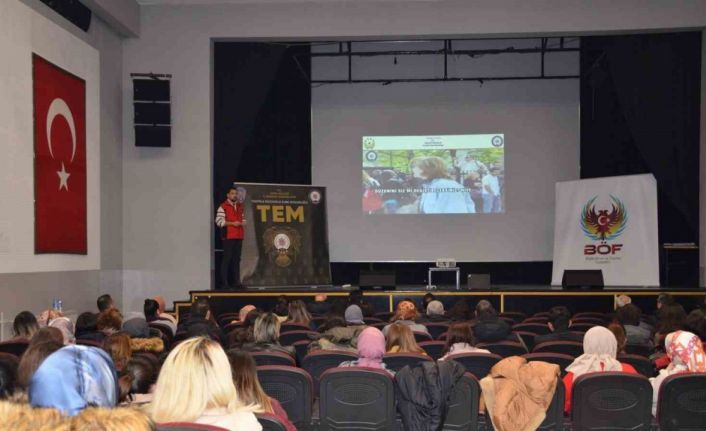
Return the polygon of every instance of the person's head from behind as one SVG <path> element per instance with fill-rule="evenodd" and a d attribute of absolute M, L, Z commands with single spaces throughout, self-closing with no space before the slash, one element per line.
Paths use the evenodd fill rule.
<path fill-rule="evenodd" d="M 422 309 L 426 310 L 426 308 L 430 302 L 434 301 L 436 299 L 434 295 L 431 293 L 426 293 L 423 298 L 422 303 Z"/>
<path fill-rule="evenodd" d="M 466 320 L 470 318 L 471 311 L 470 307 L 465 299 L 459 299 L 454 303 L 449 311 L 449 317 L 455 320 Z"/>
<path fill-rule="evenodd" d="M 256 413 L 273 413 L 273 409 L 269 397 L 264 391 L 258 380 L 255 361 L 249 353 L 236 349 L 228 350 L 227 354 L 230 364 L 235 387 L 242 405 L 253 406 Z"/>
<path fill-rule="evenodd" d="M 445 162 L 442 158 L 434 156 L 428 157 L 415 157 L 410 162 L 410 168 L 414 177 L 424 180 L 431 180 L 439 178 L 448 178 L 448 170 Z"/>
<path fill-rule="evenodd" d="M 181 342 L 170 352 L 161 369 L 157 382 L 151 407 L 151 417 L 156 423 L 177 422 L 194 422 L 208 409 L 222 409 L 229 413 L 235 411 L 239 405 L 239 399 L 233 382 L 231 369 L 226 354 L 217 342 L 203 337 L 196 337 Z"/>
<path fill-rule="evenodd" d="M 658 326 L 658 331 L 664 333 L 672 332 L 679 329 L 683 329 L 686 319 L 686 313 L 683 307 L 679 304 L 675 303 L 671 303 L 663 306 L 659 309 L 658 314 L 659 321 Z"/>
<path fill-rule="evenodd" d="M 97 314 L 90 312 L 84 312 L 79 315 L 76 321 L 75 330 L 76 337 L 79 338 L 84 334 L 97 331 Z"/>
<path fill-rule="evenodd" d="M 426 312 L 427 316 L 434 316 L 439 317 L 444 316 L 445 310 L 444 312 L 444 307 L 442 302 L 437 300 L 432 300 L 434 301 L 429 302 L 426 308 Z"/>
<path fill-rule="evenodd" d="M 36 317 L 31 312 L 27 311 L 23 311 L 18 313 L 13 322 L 13 334 L 15 337 L 19 337 L 27 339 L 31 339 L 33 335 L 37 332 L 39 328 Z"/>
<path fill-rule="evenodd" d="M 290 302 L 288 308 L 288 320 L 292 322 L 308 325 L 311 319 L 311 315 L 308 311 L 304 302 L 300 300 L 295 300 Z"/>
<path fill-rule="evenodd" d="M 616 304 L 617 308 L 620 308 L 628 304 L 631 304 L 632 301 L 630 296 L 624 295 L 620 295 L 616 297 Z"/>
<path fill-rule="evenodd" d="M 315 296 L 314 301 L 318 303 L 327 301 L 327 295 L 325 294 L 318 294 L 316 295 Z"/>
<path fill-rule="evenodd" d="M 665 337 L 665 350 L 671 362 L 668 368 L 671 371 L 680 372 L 706 372 L 706 355 L 701 340 L 695 334 L 685 331 L 676 331 L 669 334 Z"/>
<path fill-rule="evenodd" d="M 706 314 L 703 310 L 699 309 L 695 309 L 690 312 L 687 317 L 685 321 L 685 330 L 693 333 L 697 336 L 702 340 L 706 340 Z"/>
<path fill-rule="evenodd" d="M 413 321 L 419 318 L 419 314 L 416 307 L 415 303 L 409 300 L 401 300 L 397 305 L 395 313 L 392 317 L 390 321 L 394 322 L 402 320 L 409 321 Z"/>
<path fill-rule="evenodd" d="M 144 411 L 136 408 L 102 408 L 90 407 L 83 410 L 71 419 L 71 430 L 78 430 L 103 431 L 151 431 L 155 429 L 154 425 Z"/>
<path fill-rule="evenodd" d="M 325 319 L 323 323 L 318 327 L 318 331 L 322 333 L 331 329 L 336 328 L 343 327 L 347 327 L 347 323 L 345 318 L 339 315 L 335 314 L 329 314 Z"/>
<path fill-rule="evenodd" d="M 43 361 L 30 380 L 29 389 L 29 396 L 30 404 L 37 407 L 52 407 L 58 409 L 73 417 L 81 410 L 89 406 L 106 407 L 114 407 L 118 399 L 117 375 L 112 361 L 105 351 L 93 347 L 72 345 L 66 346 L 52 354 Z"/>
<path fill-rule="evenodd" d="M 465 323 L 456 323 L 449 326 L 447 334 L 445 349 L 445 353 L 448 353 L 451 348 L 454 344 L 466 344 L 470 346 L 475 346 L 475 338 L 472 330 L 469 324 Z"/>
<path fill-rule="evenodd" d="M 255 305 L 249 304 L 244 306 L 239 310 L 239 319 L 237 319 L 241 322 L 245 322 L 245 321 L 247 317 L 250 312 L 256 309 Z"/>
<path fill-rule="evenodd" d="M 637 306 L 631 303 L 629 303 L 621 307 L 616 310 L 616 317 L 619 323 L 623 325 L 635 326 L 639 326 L 640 323 L 641 311 Z"/>
<path fill-rule="evenodd" d="M 382 359 L 386 351 L 385 347 L 386 347 L 385 337 L 381 331 L 374 327 L 368 327 L 359 333 L 357 343 L 358 365 L 362 367 L 366 367 L 381 368 Z"/>
<path fill-rule="evenodd" d="M 158 371 L 153 363 L 141 356 L 134 356 L 128 361 L 123 373 L 128 376 L 130 385 L 128 393 L 131 394 L 145 394 L 150 393 L 155 383 L 156 383 Z"/>
<path fill-rule="evenodd" d="M 348 303 L 354 305 L 360 305 L 363 301 L 363 292 L 359 290 L 355 290 L 350 292 L 348 298 Z"/>
<path fill-rule="evenodd" d="M 274 313 L 263 313 L 256 319 L 253 331 L 253 340 L 257 343 L 279 344 L 280 326 L 280 321 Z"/>
<path fill-rule="evenodd" d="M 29 383 L 35 372 L 46 358 L 63 347 L 63 342 L 54 340 L 50 340 L 30 345 L 25 351 L 19 363 L 17 373 L 17 384 L 19 388 L 25 389 L 29 387 Z"/>
<path fill-rule="evenodd" d="M 617 340 L 614 334 L 607 328 L 600 326 L 594 326 L 585 333 L 583 343 L 584 355 L 595 355 L 599 357 L 603 356 L 609 358 L 616 358 L 617 354 Z"/>
<path fill-rule="evenodd" d="M 607 326 L 607 329 L 611 331 L 616 338 L 617 348 L 618 353 L 624 353 L 624 350 L 627 343 L 627 339 L 624 327 L 618 323 L 612 323 Z"/>
<path fill-rule="evenodd" d="M 389 326 L 386 338 L 386 351 L 390 351 L 397 347 L 399 353 L 421 353 L 425 351 L 416 343 L 413 331 L 407 325 L 395 323 Z"/>
<path fill-rule="evenodd" d="M 344 315 L 346 324 L 355 325 L 361 325 L 365 324 L 362 310 L 359 305 L 354 304 L 350 304 L 346 309 Z"/>
<path fill-rule="evenodd" d="M 114 302 L 112 298 L 109 294 L 105 294 L 100 296 L 97 300 L 97 305 L 99 312 L 103 312 L 109 309 L 114 308 Z"/>
<path fill-rule="evenodd" d="M 497 312 L 489 301 L 485 300 L 480 300 L 476 306 L 475 312 L 478 319 L 482 321 L 495 320 L 497 317 Z"/>
<path fill-rule="evenodd" d="M 4 400 L 10 397 L 14 394 L 16 386 L 16 381 L 17 365 L 15 362 L 14 364 L 8 361 L 0 360 L 0 400 Z"/>
<path fill-rule="evenodd" d="M 159 306 L 158 302 L 153 299 L 145 299 L 143 306 L 143 310 L 145 317 L 148 321 L 152 321 L 156 320 L 159 316 Z"/>
<path fill-rule="evenodd" d="M 663 306 L 667 305 L 671 305 L 674 304 L 674 299 L 672 295 L 667 293 L 662 293 L 658 295 L 657 300 L 657 309 L 660 310 Z"/>
<path fill-rule="evenodd" d="M 66 317 L 59 317 L 49 322 L 49 326 L 55 328 L 59 329 L 61 331 L 64 344 L 74 344 L 75 340 L 74 326 L 70 319 Z"/>
<path fill-rule="evenodd" d="M 191 309 L 191 320 L 210 320 L 211 316 L 210 306 L 209 302 L 207 298 L 199 298 L 192 304 Z"/>
<path fill-rule="evenodd" d="M 38 344 L 46 342 L 51 341 L 61 344 L 63 344 L 64 340 L 62 332 L 58 328 L 52 327 L 46 327 L 38 330 L 34 335 L 30 341 L 29 346 L 30 347 L 35 344 Z"/>
<path fill-rule="evenodd" d="M 113 333 L 119 331 L 122 327 L 122 316 L 117 309 L 112 308 L 100 313 L 97 318 L 97 329 L 107 334 Z"/>
<path fill-rule="evenodd" d="M 112 334 L 105 338 L 103 342 L 103 349 L 109 354 L 113 361 L 116 369 L 119 371 L 123 370 L 132 356 L 132 353 L 130 341 L 130 336 L 125 333 L 118 333 Z"/>
<path fill-rule="evenodd" d="M 548 325 L 551 331 L 556 332 L 560 332 L 568 330 L 571 322 L 571 314 L 566 306 L 555 306 L 550 309 L 549 316 Z"/>
<path fill-rule="evenodd" d="M 277 299 L 273 311 L 276 315 L 284 317 L 288 315 L 289 301 L 285 295 L 280 295 Z"/>

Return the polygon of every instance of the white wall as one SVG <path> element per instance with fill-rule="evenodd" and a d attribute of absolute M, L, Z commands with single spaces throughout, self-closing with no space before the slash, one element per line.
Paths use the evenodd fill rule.
<path fill-rule="evenodd" d="M 211 184 L 211 38 L 258 39 L 330 39 L 340 37 L 387 37 L 459 35 L 559 34 L 665 30 L 706 27 L 706 2 L 645 0 L 552 1 L 480 0 L 472 1 L 366 2 L 362 1 L 288 4 L 264 3 L 240 5 L 142 6 L 140 37 L 124 43 L 123 104 L 124 127 L 123 166 L 124 191 L 123 258 L 126 308 L 138 307 L 144 295 L 162 293 L 169 300 L 186 298 L 188 290 L 210 288 L 212 219 Z M 149 71 L 172 74 L 172 149 L 138 149 L 133 146 L 131 88 L 128 73 Z"/>

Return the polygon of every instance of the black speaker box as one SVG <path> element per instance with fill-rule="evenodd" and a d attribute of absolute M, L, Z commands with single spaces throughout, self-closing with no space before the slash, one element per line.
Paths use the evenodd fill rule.
<path fill-rule="evenodd" d="M 85 32 L 87 32 L 90 26 L 92 15 L 92 13 L 90 9 L 77 0 L 40 0 L 45 4 L 55 11 L 70 22 Z"/>
<path fill-rule="evenodd" d="M 396 285 L 396 276 L 395 271 L 377 270 L 361 270 L 359 274 L 359 286 L 361 290 L 382 289 L 394 289 Z"/>
<path fill-rule="evenodd" d="M 564 270 L 562 278 L 562 289 L 602 289 L 604 285 L 602 270 Z"/>
<path fill-rule="evenodd" d="M 133 95 L 135 138 L 135 146 L 140 147 L 171 147 L 171 116 L 170 93 L 170 81 L 154 79 L 133 79 Z"/>

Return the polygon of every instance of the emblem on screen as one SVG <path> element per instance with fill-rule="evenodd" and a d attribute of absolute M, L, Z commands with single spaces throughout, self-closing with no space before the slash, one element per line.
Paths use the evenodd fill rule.
<path fill-rule="evenodd" d="M 615 239 L 621 235 L 626 227 L 628 218 L 624 204 L 615 196 L 611 195 L 611 208 L 596 208 L 595 202 L 598 196 L 595 196 L 586 203 L 581 212 L 580 222 L 582 230 L 587 237 L 595 241 L 601 241 L 603 242 Z"/>
<path fill-rule="evenodd" d="M 313 204 L 318 204 L 321 200 L 321 193 L 317 190 L 312 190 L 309 194 L 309 199 L 312 203 Z"/>
<path fill-rule="evenodd" d="M 375 145 L 375 140 L 372 138 L 371 138 L 368 137 L 363 139 L 363 145 L 365 149 L 370 150 L 374 149 Z"/>
<path fill-rule="evenodd" d="M 504 140 L 502 136 L 496 135 L 491 139 L 491 144 L 495 147 L 499 147 L 503 146 L 504 142 Z"/>

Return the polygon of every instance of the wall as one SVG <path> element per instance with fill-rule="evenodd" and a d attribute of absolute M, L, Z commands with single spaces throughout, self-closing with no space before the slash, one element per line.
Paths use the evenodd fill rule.
<path fill-rule="evenodd" d="M 124 123 L 123 188 L 123 263 L 125 270 L 125 308 L 138 307 L 143 296 L 161 293 L 169 300 L 186 298 L 188 290 L 210 288 L 212 220 L 214 204 L 211 200 L 211 38 L 308 39 L 332 39 L 338 37 L 391 37 L 443 35 L 480 35 L 600 33 L 624 31 L 647 31 L 706 27 L 706 3 L 683 0 L 669 2 L 629 0 L 619 1 L 551 1 L 485 0 L 475 1 L 363 2 L 359 1 L 291 4 L 264 3 L 240 5 L 142 6 L 141 37 L 124 42 L 123 115 L 127 120 L 131 116 L 129 72 L 174 73 L 172 84 L 172 147 L 168 149 L 135 149 L 131 121 Z"/>
<path fill-rule="evenodd" d="M 4 55 L 14 57 L 2 71 L 0 81 L 3 121 L 0 125 L 0 135 L 4 132 L 2 165 L 3 185 L 1 191 L 4 207 L 0 215 L 0 222 L 12 227 L 11 232 L 1 239 L 0 309 L 6 321 L 23 309 L 38 312 L 50 305 L 53 297 L 61 297 L 67 310 L 95 309 L 95 298 L 102 292 L 110 292 L 120 301 L 122 294 L 122 243 L 120 227 L 122 223 L 121 139 L 122 111 L 120 79 L 122 52 L 121 39 L 102 22 L 94 16 L 89 33 L 83 33 L 37 0 L 12 0 L 0 3 L 0 39 L 9 44 L 2 47 Z M 89 256 L 33 255 L 33 203 L 32 148 L 31 67 L 32 50 L 54 62 L 74 70 L 93 70 L 97 77 L 100 69 L 100 79 L 87 82 L 87 109 L 94 108 L 86 114 L 89 121 L 87 133 L 89 214 Z M 10 175 L 11 181 L 3 176 Z"/>

